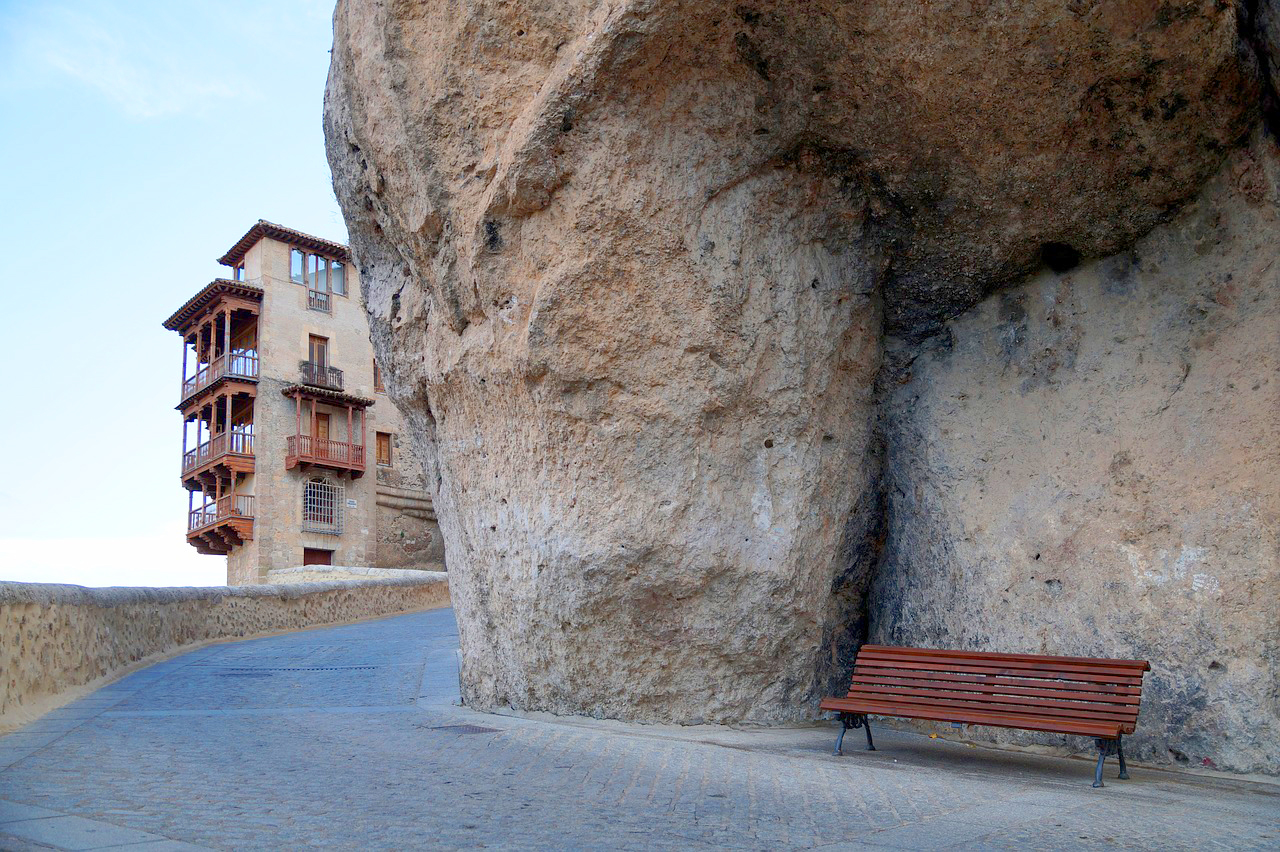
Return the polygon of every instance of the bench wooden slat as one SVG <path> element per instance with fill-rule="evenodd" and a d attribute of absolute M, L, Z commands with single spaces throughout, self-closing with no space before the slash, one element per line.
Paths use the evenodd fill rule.
<path fill-rule="evenodd" d="M 1050 679 L 1068 679 L 1099 683 L 1115 683 L 1126 685 L 1137 686 L 1141 684 L 1141 677 L 1113 674 L 1042 671 L 1027 670 L 994 665 L 989 666 L 941 667 L 931 664 L 926 661 L 888 660 L 878 660 L 873 664 L 880 668 L 890 668 L 917 671 L 938 671 L 961 672 L 969 674 L 987 674 L 1004 676 L 1035 677 Z"/>
<path fill-rule="evenodd" d="M 871 687 L 883 686 L 888 687 L 941 689 L 996 695 L 1020 695 L 1068 700 L 1089 701 L 1101 703 L 1138 706 L 1140 699 L 1138 695 L 1105 693 L 1075 689 L 1052 689 L 1024 686 L 1029 681 L 1022 681 L 1019 685 L 990 683 L 983 681 L 955 681 L 938 676 L 922 678 L 888 678 L 857 673 L 853 676 L 852 683 L 860 686 Z"/>
<path fill-rule="evenodd" d="M 1039 689 L 1087 692 L 1105 696 L 1109 695 L 1139 697 L 1142 689 L 1136 686 L 1057 680 L 1000 677 L 988 675 L 967 675 L 926 671 L 916 674 L 911 671 L 898 669 L 882 669 L 872 666 L 858 665 L 856 676 L 880 679 L 898 679 L 912 681 L 944 681 L 952 683 L 1020 687 L 1034 687 Z"/>
<path fill-rule="evenodd" d="M 995 666 L 1022 671 L 1033 671 L 1038 673 L 1053 672 L 1068 676 L 1085 675 L 1098 675 L 1141 679 L 1141 671 L 1129 666 L 1107 666 L 1070 663 L 1041 663 L 1012 659 L 997 655 L 990 655 L 980 659 L 966 658 L 937 657 L 926 654 L 891 654 L 879 652 L 859 653 L 859 658 L 869 662 L 875 660 L 888 664 L 909 662 L 926 664 L 940 670 L 966 671 L 972 668 Z"/>
<path fill-rule="evenodd" d="M 1123 733 L 1131 733 L 1132 729 L 1114 722 L 1110 723 L 1100 722 L 1095 723 L 1051 717 L 1040 717 L 1004 714 L 974 710 L 961 711 L 953 708 L 932 708 L 920 706 L 902 705 L 885 702 L 857 701 L 846 699 L 826 699 L 821 704 L 822 710 L 863 714 L 871 714 L 951 722 L 958 722 L 991 726 L 1098 737 L 1113 738 Z"/>
<path fill-rule="evenodd" d="M 1010 654 L 949 649 L 931 649 L 896 646 L 874 645 L 863 645 L 861 651 L 873 653 L 882 653 L 907 655 L 926 654 L 941 657 L 955 657 L 973 659 L 996 659 L 1017 660 L 1033 662 L 1095 664 L 1116 667 L 1133 668 L 1143 672 L 1151 670 L 1149 661 L 1105 658 L 1095 658 L 1024 654 Z"/>
<path fill-rule="evenodd" d="M 1012 716 L 1022 715 L 1041 716 L 1088 721 L 1094 720 L 1126 724 L 1136 721 L 1136 716 L 1129 714 L 1119 714 L 1101 711 L 1081 705 L 1073 708 L 1037 706 L 1029 706 L 999 701 L 980 702 L 957 700 L 941 697 L 930 697 L 887 695 L 880 693 L 859 693 L 846 696 L 847 700 L 870 701 L 880 701 L 908 706 L 922 706 L 960 710 L 977 709 Z"/>
<path fill-rule="evenodd" d="M 1118 754 L 1121 779 L 1128 778 L 1121 744 L 1122 736 L 1136 731 L 1144 672 L 1151 670 L 1147 661 L 910 648 L 868 645 L 859 650 L 846 697 L 828 697 L 819 704 L 823 710 L 840 712 L 842 728 L 835 747 L 839 755 L 845 732 L 856 725 L 865 728 L 868 750 L 874 750 L 869 715 L 879 715 L 1097 737 L 1100 751 L 1093 786 L 1101 788 L 1103 763 L 1108 753 Z"/>
<path fill-rule="evenodd" d="M 884 696 L 887 700 L 893 700 L 895 696 L 922 698 L 936 697 L 942 699 L 978 702 L 988 705 L 997 703 L 1010 704 L 1032 708 L 1042 707 L 1075 710 L 1123 720 L 1136 719 L 1139 707 L 1132 705 L 1101 704 L 1087 700 L 1079 701 L 1005 695 L 993 695 L 985 693 L 947 691 L 898 687 L 867 687 L 860 685 L 859 689 L 851 689 L 846 697 L 850 698 L 861 697 Z"/>

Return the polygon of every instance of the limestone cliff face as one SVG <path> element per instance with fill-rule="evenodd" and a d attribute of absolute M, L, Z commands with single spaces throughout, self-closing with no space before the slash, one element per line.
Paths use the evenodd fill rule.
<path fill-rule="evenodd" d="M 882 547 L 899 554 L 882 506 L 883 447 L 901 448 L 877 418 L 878 403 L 948 320 L 1039 267 L 1122 251 L 1196 193 L 1258 121 L 1264 50 L 1248 10 L 1217 3 L 1030 3 L 1011 5 L 690 2 L 426 3 L 344 0 L 338 6 L 325 121 L 330 157 L 390 391 L 407 412 L 435 480 L 464 652 L 464 688 L 468 702 L 654 720 L 775 721 L 807 717 L 864 632 L 867 584 Z"/>
<path fill-rule="evenodd" d="M 1269 141 L 1237 154 L 1181 216 L 1139 240 L 1131 250 L 1058 274 L 1046 270 L 949 323 L 945 334 L 920 355 L 886 401 L 888 537 L 871 601 L 872 639 L 886 643 L 1150 659 L 1139 733 L 1125 749 L 1143 758 L 1273 772 L 1280 766 L 1280 324 L 1280 161 Z"/>

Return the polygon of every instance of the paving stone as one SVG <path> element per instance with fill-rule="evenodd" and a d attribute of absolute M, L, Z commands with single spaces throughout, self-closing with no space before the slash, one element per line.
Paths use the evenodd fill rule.
<path fill-rule="evenodd" d="M 36 749 L 15 749 L 0 737 L 0 752 L 23 757 L 0 774 L 3 794 L 27 805 L 147 835 L 147 848 L 345 848 L 648 849 L 945 848 L 1040 849 L 1111 843 L 1136 848 L 1274 848 L 1275 797 L 1265 788 L 1219 786 L 1131 769 L 1135 780 L 1093 791 L 1089 763 L 975 749 L 884 729 L 876 732 L 879 751 L 829 755 L 835 730 L 816 728 L 753 731 L 645 726 L 533 715 L 485 715 L 457 705 L 457 633 L 449 610 L 438 611 L 216 646 L 174 660 L 160 676 L 129 678 L 112 686 L 118 700 Z M 3 823 L 4 831 L 52 819 Z M 22 843 L 52 842 L 45 834 Z"/>
<path fill-rule="evenodd" d="M 0 800 L 0 824 L 23 820 L 60 816 L 58 812 L 39 807 L 6 800 Z"/>
<path fill-rule="evenodd" d="M 58 816 L 47 818 L 7 823 L 3 827 L 6 833 L 29 840 L 66 850 L 88 850 L 163 839 L 150 834 L 106 823 L 74 816 Z"/>

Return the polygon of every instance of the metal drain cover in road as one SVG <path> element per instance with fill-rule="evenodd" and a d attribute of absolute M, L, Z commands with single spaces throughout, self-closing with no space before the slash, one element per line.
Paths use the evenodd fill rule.
<path fill-rule="evenodd" d="M 455 725 L 433 726 L 431 730 L 451 731 L 460 734 L 469 734 L 492 733 L 501 732 L 501 730 L 480 726 L 465 724 L 460 725 Z"/>

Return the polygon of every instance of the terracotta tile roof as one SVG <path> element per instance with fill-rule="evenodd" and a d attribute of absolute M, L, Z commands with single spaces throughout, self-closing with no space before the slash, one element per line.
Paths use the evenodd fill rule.
<path fill-rule="evenodd" d="M 375 404 L 375 400 L 348 394 L 342 392 L 299 383 L 295 383 L 281 389 L 282 396 L 293 397 L 296 392 L 305 397 L 312 397 L 344 404 L 349 404 L 359 408 L 367 407 Z"/>
<path fill-rule="evenodd" d="M 233 295 L 259 302 L 264 294 L 262 288 L 242 281 L 218 278 L 202 289 L 187 301 L 163 323 L 163 327 L 172 331 L 179 331 L 206 306 L 222 295 Z"/>
<path fill-rule="evenodd" d="M 349 262 L 350 254 L 348 247 L 344 245 L 300 232 L 265 220 L 259 219 L 217 262 L 229 266 L 234 266 L 240 263 L 250 248 L 264 237 L 273 239 L 315 252 L 340 261 Z"/>

